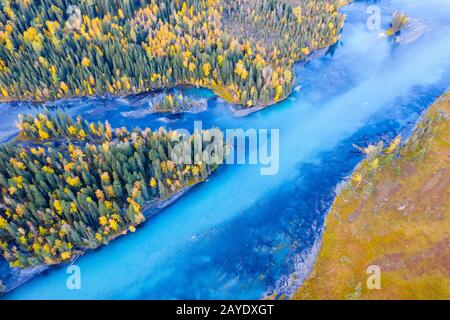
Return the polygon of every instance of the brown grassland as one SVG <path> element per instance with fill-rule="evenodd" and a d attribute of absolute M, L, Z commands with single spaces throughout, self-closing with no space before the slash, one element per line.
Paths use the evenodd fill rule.
<path fill-rule="evenodd" d="M 315 266 L 309 277 L 293 298 L 298 299 L 450 299 L 450 293 L 450 154 L 450 91 L 435 102 L 419 122 L 412 136 L 401 147 L 398 138 L 389 148 L 368 148 L 368 156 L 355 171 L 348 185 L 339 193 L 328 215 L 320 252 L 317 258 Z M 369 289 L 366 284 L 369 276 L 366 269 L 371 265 L 378 265 L 381 271 L 381 289 Z"/>

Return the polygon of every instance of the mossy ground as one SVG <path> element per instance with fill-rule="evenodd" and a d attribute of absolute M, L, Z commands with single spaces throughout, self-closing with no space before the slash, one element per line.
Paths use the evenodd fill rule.
<path fill-rule="evenodd" d="M 376 170 L 372 170 L 373 157 L 364 160 L 355 172 L 349 185 L 337 197 L 328 216 L 321 249 L 314 268 L 309 277 L 293 298 L 298 299 L 450 299 L 450 293 L 450 157 L 450 91 L 435 103 L 419 123 L 413 135 L 396 153 L 395 159 L 391 154 L 377 155 L 380 165 Z M 367 280 L 370 275 L 366 271 L 369 265 L 378 265 L 381 271 L 381 289 L 368 289 Z"/>

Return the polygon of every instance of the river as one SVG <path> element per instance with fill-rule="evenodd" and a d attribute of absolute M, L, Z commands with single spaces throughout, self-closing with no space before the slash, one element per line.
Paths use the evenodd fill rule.
<path fill-rule="evenodd" d="M 450 2 L 445 0 L 370 1 L 381 8 L 382 26 L 386 27 L 394 8 L 420 20 L 430 29 L 413 42 L 396 46 L 380 35 L 380 30 L 369 30 L 366 23 L 368 3 L 358 2 L 344 8 L 347 18 L 340 42 L 324 56 L 298 68 L 296 82 L 302 88 L 282 102 L 244 118 L 234 118 L 225 103 L 206 89 L 178 89 L 191 96 L 208 99 L 208 109 L 201 113 L 164 118 L 142 112 L 149 97 L 145 95 L 123 98 L 76 99 L 52 103 L 74 115 L 79 114 L 89 120 L 108 120 L 113 126 L 168 127 L 193 129 L 193 120 L 202 120 L 204 128 L 215 126 L 222 128 L 263 128 L 280 130 L 280 162 L 278 175 L 262 176 L 258 165 L 228 165 L 144 224 L 136 233 L 127 235 L 98 250 L 85 254 L 75 262 L 81 271 L 81 290 L 69 290 L 66 285 L 67 278 L 66 265 L 53 268 L 6 295 L 7 299 L 255 299 L 275 292 L 289 296 L 307 274 L 319 243 L 326 214 L 333 200 L 338 184 L 349 175 L 363 157 L 351 144 L 365 145 L 383 140 L 389 141 L 400 133 L 408 135 L 423 110 L 450 87 Z M 34 112 L 28 103 L 0 104 L 3 119 L 0 125 L 0 142 L 15 133 L 14 122 L 19 112 Z"/>

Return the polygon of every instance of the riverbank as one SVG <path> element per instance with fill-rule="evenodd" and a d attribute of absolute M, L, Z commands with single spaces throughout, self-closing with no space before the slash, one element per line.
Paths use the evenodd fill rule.
<path fill-rule="evenodd" d="M 420 121 L 412 135 L 404 145 L 399 148 L 397 140 L 389 147 L 378 153 L 369 155 L 355 171 L 350 182 L 337 196 L 327 218 L 321 248 L 309 277 L 295 295 L 293 299 L 448 299 L 450 283 L 449 278 L 450 254 L 449 249 L 450 205 L 447 200 L 450 194 L 450 166 L 448 155 L 450 140 L 450 93 L 448 92 L 434 103 Z M 380 289 L 369 289 L 371 273 L 366 270 L 380 269 Z"/>
<path fill-rule="evenodd" d="M 23 14 L 17 30 L 10 26 L 3 36 L 9 51 L 13 52 L 16 47 L 24 47 L 23 53 L 18 60 L 7 54 L 0 63 L 3 72 L 0 76 L 4 85 L 0 91 L 4 102 L 19 100 L 43 102 L 62 98 L 99 95 L 110 93 L 117 95 L 133 94 L 179 83 L 188 83 L 203 88 L 214 87 L 226 99 L 230 98 L 245 108 L 280 100 L 289 94 L 293 78 L 292 69 L 294 62 L 305 58 L 312 50 L 335 43 L 338 39 L 344 20 L 333 0 L 292 2 L 284 0 L 276 7 L 262 0 L 216 1 L 205 3 L 196 1 L 192 4 L 173 3 L 167 0 L 162 0 L 155 3 L 117 4 L 108 10 L 101 6 L 92 11 L 84 5 L 79 7 L 82 12 L 91 12 L 92 16 L 82 21 L 78 29 L 83 30 L 80 34 L 63 21 L 44 21 L 43 25 L 33 26 L 29 22 L 52 7 L 52 3 L 45 0 L 41 8 Z M 33 74 L 25 83 L 18 74 Z M 100 41 L 94 49 L 88 45 L 94 38 Z M 41 56 L 36 48 L 47 48 Z M 59 10 L 66 11 L 66 4 L 60 4 Z M 56 34 L 65 34 L 63 38 L 52 38 Z M 148 24 L 152 20 L 159 21 L 157 25 Z M 18 10 L 13 6 L 11 16 Z M 10 21 L 5 17 L 4 26 Z M 189 21 L 190 28 L 183 26 Z M 115 18 L 114 24 L 108 15 Z M 75 51 L 73 47 L 83 48 Z M 35 41 L 28 39 L 35 36 Z"/>
<path fill-rule="evenodd" d="M 13 97 L 4 97 L 0 96 L 0 103 L 12 103 L 21 102 L 43 107 L 50 108 L 54 105 L 62 101 L 84 98 L 89 99 L 94 99 L 99 98 L 104 99 L 113 98 L 122 98 L 126 99 L 132 96 L 151 95 L 156 95 L 170 90 L 196 88 L 211 90 L 215 96 L 222 99 L 226 102 L 233 113 L 234 117 L 244 117 L 272 106 L 276 104 L 280 103 L 289 98 L 296 87 L 290 89 L 285 96 L 276 101 L 273 100 L 265 104 L 261 104 L 246 108 L 242 108 L 242 102 L 235 100 L 230 92 L 224 87 L 205 85 L 198 85 L 191 83 L 183 82 L 179 82 L 171 85 L 154 88 L 148 91 L 136 92 L 124 92 L 123 94 L 115 95 L 110 94 L 86 95 L 79 96 L 77 95 L 69 95 L 53 100 L 37 100 L 27 99 L 23 100 Z M 328 45 L 313 49 L 310 54 L 303 59 L 295 62 L 294 65 L 303 65 L 326 54 L 326 52 L 340 40 L 339 39 Z M 177 112 L 164 112 L 170 114 L 197 113 L 205 111 L 207 107 L 202 107 L 192 110 Z M 160 111 L 150 111 L 147 113 L 165 113 Z M 352 2 L 350 0 L 346 5 Z"/>
<path fill-rule="evenodd" d="M 141 81 L 147 84 L 130 84 L 130 80 L 141 77 L 125 76 L 115 81 L 108 79 L 107 83 L 114 82 L 111 86 L 96 86 L 97 76 L 90 75 L 89 82 L 83 78 L 86 88 L 73 88 L 62 80 L 56 94 L 50 94 L 48 90 L 37 90 L 34 95 L 29 91 L 21 95 L 9 93 L 4 88 L 0 97 L 0 103 L 24 102 L 34 104 L 50 104 L 63 100 L 79 98 L 108 97 L 111 93 L 118 98 L 125 98 L 131 95 L 147 94 L 151 92 L 189 86 L 213 90 L 214 94 L 227 102 L 236 106 L 231 108 L 237 117 L 244 116 L 281 102 L 286 99 L 292 94 L 293 76 L 292 77 L 294 65 L 300 63 L 304 64 L 317 56 L 315 52 L 330 48 L 339 41 L 342 28 L 345 22 L 345 15 L 339 15 L 338 10 L 354 1 L 352 0 L 342 0 L 338 1 L 330 0 L 324 2 L 327 14 L 334 19 L 339 19 L 328 24 L 328 28 L 334 32 L 332 37 L 319 42 L 312 38 L 310 46 L 303 47 L 296 44 L 294 48 L 301 49 L 301 54 L 293 50 L 280 50 L 289 53 L 289 60 L 286 56 L 283 64 L 279 65 L 264 62 L 258 69 L 265 65 L 267 67 L 264 72 L 269 74 L 263 89 L 271 92 L 268 99 L 261 102 L 255 97 L 251 98 L 246 94 L 255 88 L 240 88 L 237 82 L 224 84 L 216 79 L 207 78 L 208 74 L 215 73 L 210 71 L 211 66 L 210 62 L 203 66 L 199 65 L 195 66 L 200 69 L 207 67 L 205 72 L 205 79 L 193 77 L 160 82 L 156 81 L 162 75 L 155 73 L 143 79 L 148 79 L 152 78 L 150 87 L 147 81 Z M 85 68 L 90 71 L 93 67 L 89 58 L 83 58 Z M 299 24 L 306 20 L 300 9 L 300 15 L 297 19 Z M 262 59 L 259 53 L 252 61 L 252 65 L 258 59 Z M 239 83 L 247 79 L 248 69 L 245 73 Z M 231 73 L 237 73 L 234 64 L 231 69 Z M 277 39 L 282 38 L 278 35 L 273 36 Z M 46 60 L 42 56 L 41 63 Z M 256 42 L 257 47 L 261 44 Z M 286 71 L 281 74 L 282 69 Z M 271 77 L 277 80 L 270 80 Z M 218 72 L 220 68 L 214 71 Z M 254 81 L 258 82 L 255 77 Z"/>
<path fill-rule="evenodd" d="M 235 108 L 232 106 L 230 107 L 233 112 L 234 117 L 244 117 L 279 103 L 289 98 L 292 93 L 298 87 L 295 87 L 290 89 L 289 93 L 284 97 L 277 101 L 272 101 L 268 104 L 256 106 L 250 108 L 240 109 Z M 325 55 L 331 47 L 338 42 L 334 42 L 334 43 L 324 47 L 318 48 L 313 51 L 306 57 L 302 60 L 297 61 L 296 64 L 303 65 L 315 59 L 317 59 Z M 231 101 L 226 100 L 227 102 L 236 105 L 240 105 L 234 103 Z M 218 97 L 220 95 L 213 90 Z"/>
<path fill-rule="evenodd" d="M 0 287 L 0 297 L 2 293 L 7 293 L 22 285 L 51 268 L 63 264 L 63 262 L 59 262 L 52 265 L 45 265 L 43 264 L 35 266 L 31 268 L 11 268 L 6 265 L 8 263 L 4 260 L 0 261 L 0 262 L 0 284 L 3 284 L 3 287 Z M 146 219 L 150 219 L 164 209 L 172 204 L 184 195 L 201 182 L 197 182 L 189 186 L 182 188 L 168 198 L 151 201 L 143 210 L 144 215 Z M 97 250 L 104 245 L 100 245 L 95 248 L 88 248 L 78 249 L 72 262 L 79 258 L 81 256 L 88 252 Z M 119 237 L 126 234 L 126 232 L 118 234 L 109 241 L 112 241 Z M 1 264 L 5 264 L 3 267 Z"/>
<path fill-rule="evenodd" d="M 1 248 L 3 256 L 11 264 L 9 269 L 2 261 L 0 267 L 1 291 L 10 291 L 51 266 L 73 261 L 86 252 L 107 244 L 118 237 L 134 231 L 143 222 L 174 202 L 197 184 L 206 180 L 215 170 L 217 166 L 197 165 L 179 166 L 170 161 L 160 160 L 172 146 L 160 142 L 170 143 L 167 137 L 173 137 L 172 131 L 167 132 L 161 129 L 150 135 L 150 130 L 134 131 L 132 136 L 125 130 L 113 131 L 109 124 L 84 122 L 80 117 L 76 121 L 61 112 L 54 115 L 22 116 L 18 125 L 20 132 L 16 139 L 8 145 L 2 146 L 2 163 L 1 182 L 3 189 L 0 217 Z M 46 215 L 63 216 L 49 226 L 53 230 L 72 228 L 74 233 L 78 232 L 78 237 L 65 237 L 65 231 L 52 231 L 52 238 L 46 235 L 46 221 L 41 221 L 44 209 Z M 63 195 L 54 194 L 53 198 L 45 199 L 41 191 L 33 187 L 37 183 L 29 176 L 36 177 L 44 190 L 52 190 L 56 184 L 65 190 Z M 123 158 L 123 150 L 129 154 L 132 145 L 136 154 L 130 160 L 139 162 L 139 168 L 128 161 L 122 167 L 113 159 Z M 42 216 L 24 211 L 24 207 L 35 204 L 42 206 L 36 209 Z M 15 231 L 23 232 L 25 223 L 32 229 L 18 241 Z M 33 251 L 20 245 L 32 242 Z M 52 153 L 52 148 L 59 150 L 57 161 Z M 64 195 L 72 194 L 72 189 L 77 195 L 68 200 Z M 79 163 L 83 164 L 82 172 L 74 172 L 73 168 L 80 168 Z M 91 231 L 97 220 L 98 224 L 95 235 Z M 125 172 L 124 179 L 120 181 L 118 172 Z M 97 182 L 101 182 L 101 187 L 89 188 Z M 45 166 L 39 162 L 41 156 L 46 159 Z M 146 175 L 144 167 L 155 170 Z M 35 239 L 37 229 L 39 225 L 39 239 Z M 20 212 L 20 216 L 11 217 L 12 213 Z M 55 232 L 60 237 L 52 242 Z M 63 136 L 67 145 L 62 147 Z M 148 152 L 149 158 L 140 155 Z M 32 190 L 27 193 L 20 193 L 24 190 Z M 127 189 L 124 193 L 125 186 L 133 186 Z M 98 150 L 94 145 L 102 145 Z M 103 164 L 99 171 L 98 163 Z M 36 197 L 30 198 L 33 191 Z M 63 168 L 65 176 L 60 174 Z M 141 179 L 132 179 L 138 175 Z M 109 163 L 104 158 L 111 158 Z M 99 172 L 96 176 L 91 172 Z M 17 151 L 22 156 L 16 156 Z"/>

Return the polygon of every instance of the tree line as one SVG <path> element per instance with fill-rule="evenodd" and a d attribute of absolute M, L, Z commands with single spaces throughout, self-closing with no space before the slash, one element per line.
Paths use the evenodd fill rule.
<path fill-rule="evenodd" d="M 69 260 L 84 250 L 95 248 L 122 234 L 135 231 L 137 226 L 145 221 L 144 210 L 149 204 L 166 200 L 183 189 L 205 180 L 217 167 L 219 162 L 209 163 L 201 156 L 209 144 L 203 141 L 199 152 L 190 154 L 195 161 L 190 165 L 173 160 L 177 155 L 176 145 L 182 142 L 194 145 L 195 139 L 209 132 L 196 132 L 188 138 L 182 136 L 175 131 L 140 129 L 129 131 L 125 128 L 112 129 L 107 122 L 90 123 L 79 117 L 75 120 L 60 111 L 55 114 L 50 113 L 21 116 L 18 124 L 20 132 L 16 140 L 0 146 L 0 186 L 2 190 L 0 209 L 0 252 L 13 267 L 28 267 L 40 264 L 53 264 Z"/>
<path fill-rule="evenodd" d="M 247 108 L 260 105 L 266 105 L 284 98 L 292 90 L 294 62 L 304 58 L 313 50 L 333 44 L 338 40 L 344 18 L 338 11 L 334 1 L 310 0 L 296 2 L 285 0 L 140 0 L 119 1 L 109 0 L 85 1 L 79 4 L 79 11 L 72 9 L 70 0 L 4 0 L 0 12 L 0 96 L 2 100 L 27 100 L 44 101 L 74 96 L 114 94 L 121 95 L 146 91 L 156 88 L 169 87 L 179 84 L 186 84 L 209 88 L 228 101 L 240 104 Z"/>

